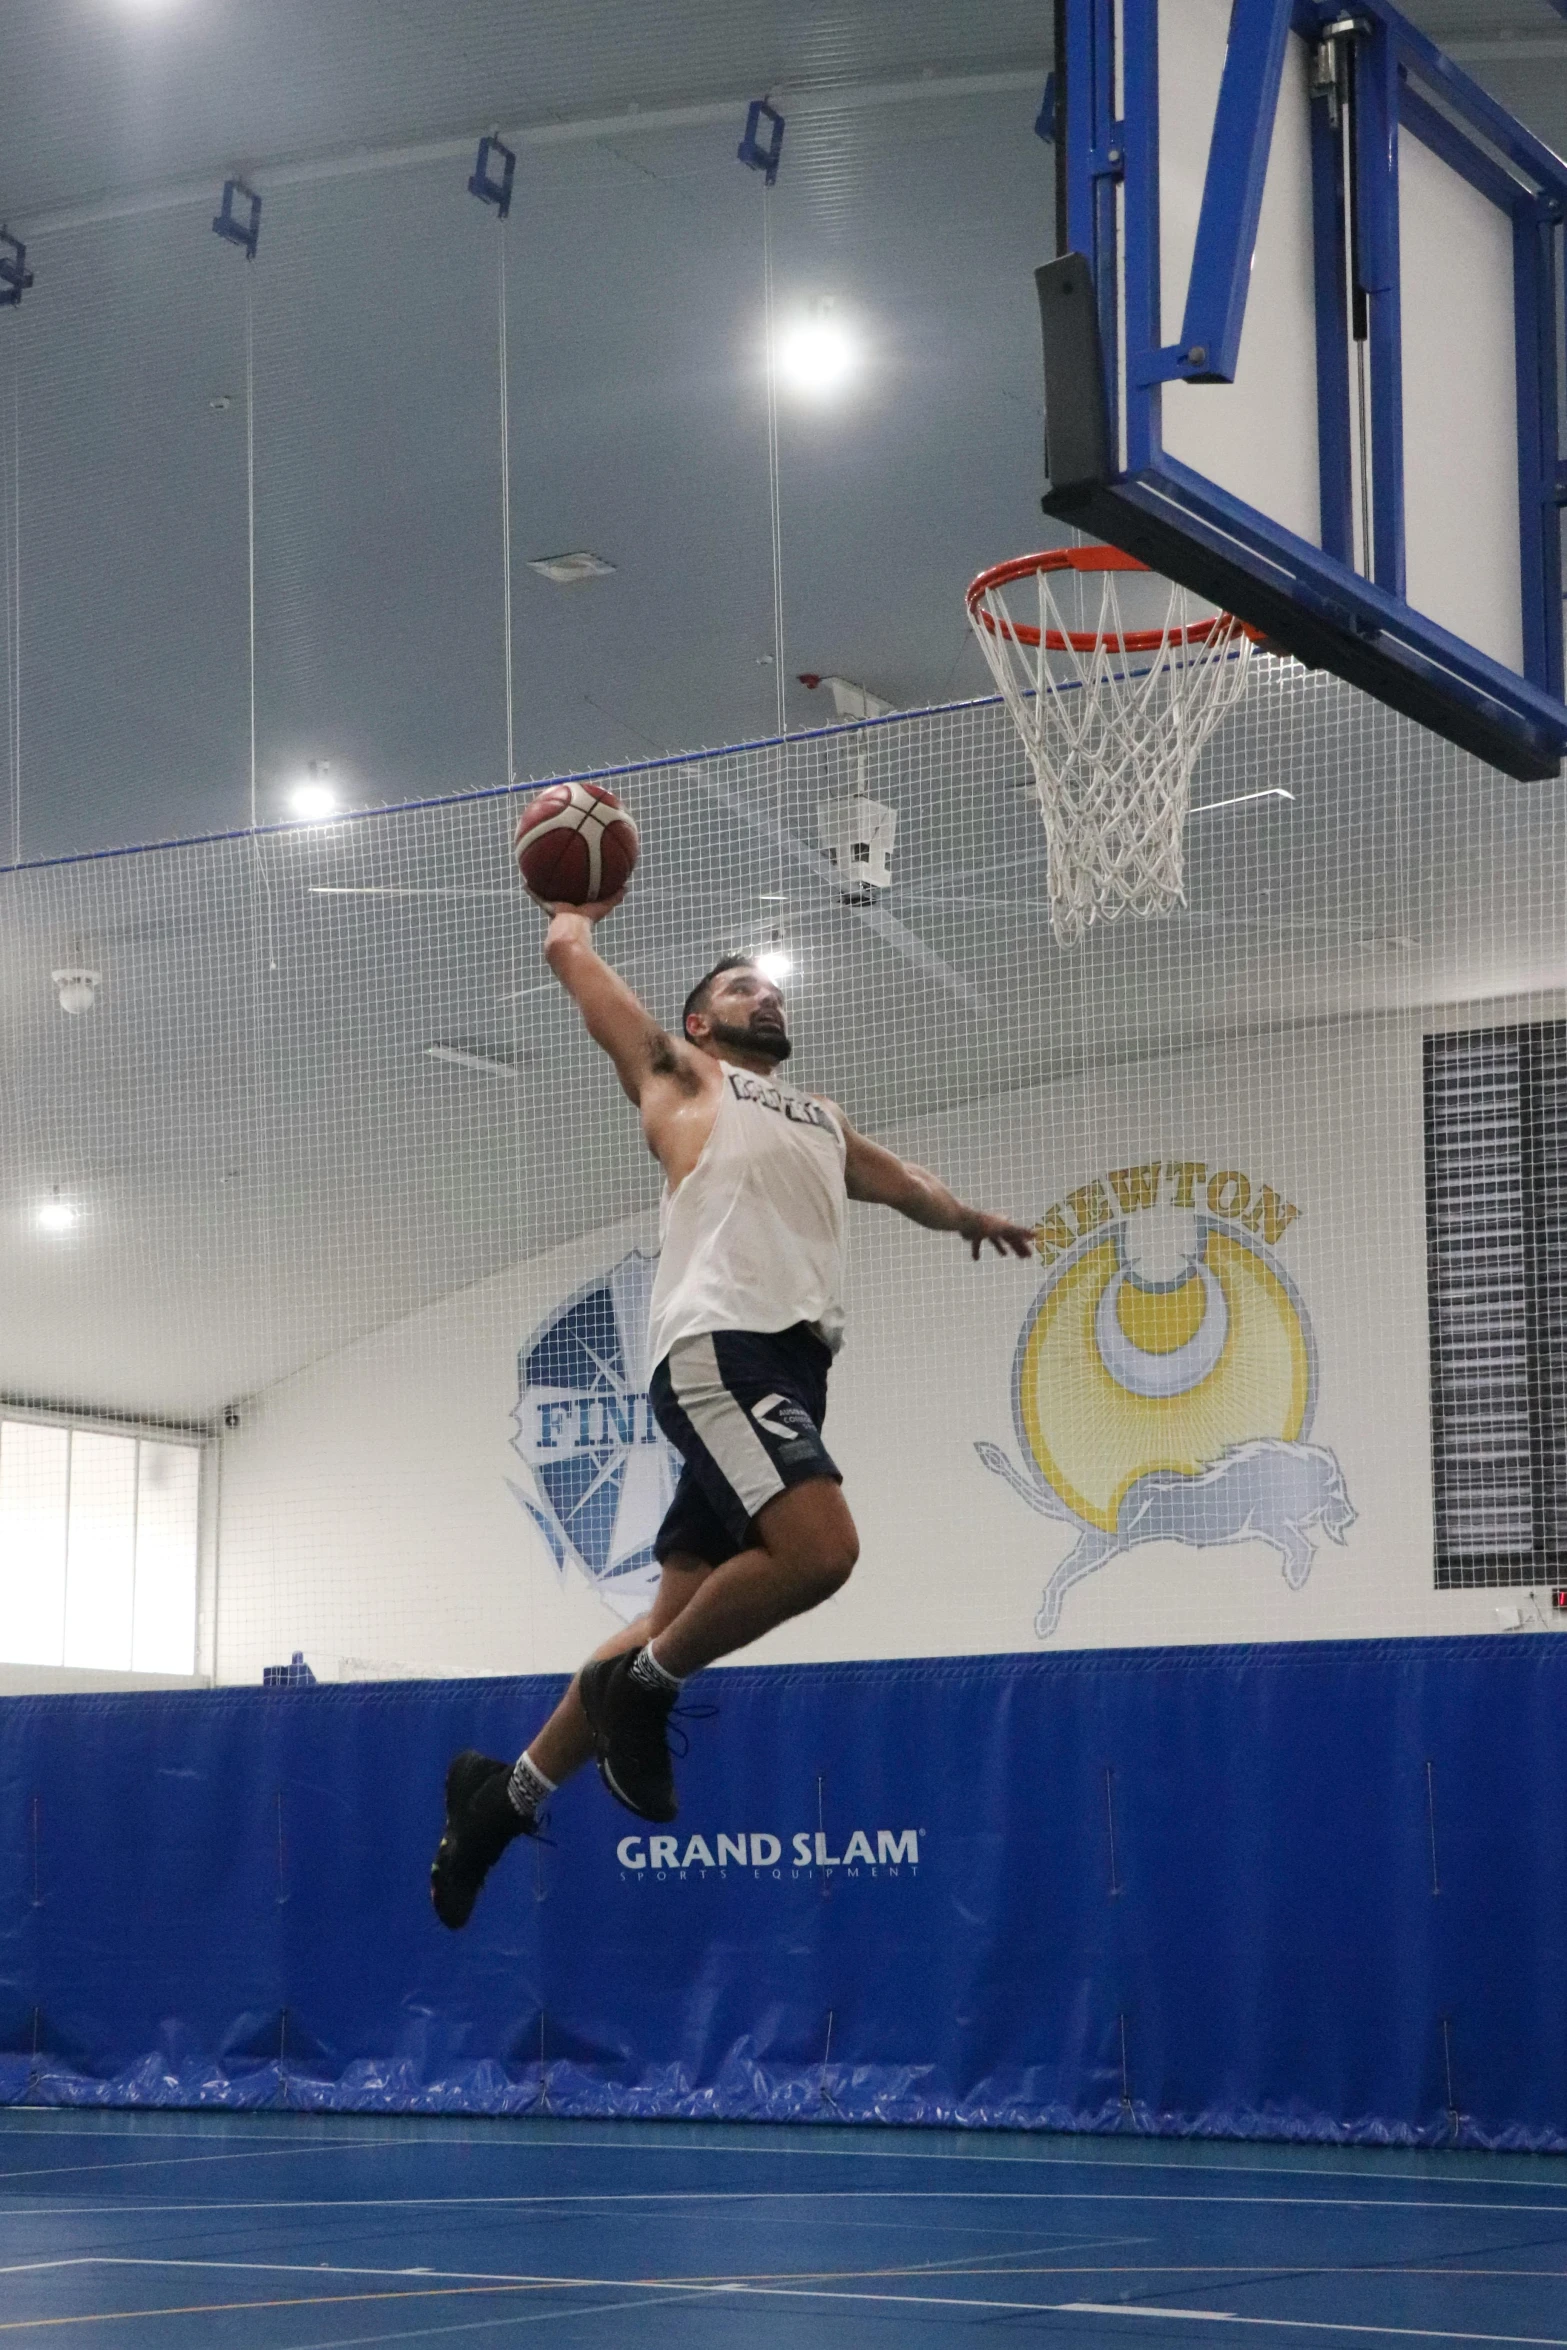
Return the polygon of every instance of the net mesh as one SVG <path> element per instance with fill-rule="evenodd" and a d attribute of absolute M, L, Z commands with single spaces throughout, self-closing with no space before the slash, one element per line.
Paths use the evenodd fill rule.
<path fill-rule="evenodd" d="M 1035 565 L 1018 578 L 989 575 L 969 595 L 974 633 L 1028 753 L 1049 846 L 1050 924 L 1062 945 L 1076 944 L 1090 925 L 1129 912 L 1145 917 L 1168 914 L 1184 897 L 1184 839 L 1194 765 L 1206 741 L 1244 691 L 1254 640 L 1238 622 L 1203 607 L 1180 586 L 1161 582 L 1164 609 L 1152 627 L 1133 628 L 1123 610 L 1122 574 L 1118 569 L 1054 571 Z M 1084 589 L 1094 592 L 1096 608 L 1085 626 Z"/>
<path fill-rule="evenodd" d="M 558 140 L 552 99 L 509 225 L 516 758 L 537 776 L 611 767 L 640 825 L 644 860 L 603 948 L 664 1021 L 720 953 L 779 943 L 796 1049 L 789 1073 L 974 1201 L 1036 1225 L 1034 1261 L 1004 1265 L 868 1207 L 851 1211 L 847 1335 L 826 1427 L 863 1540 L 849 1586 L 753 1652 L 758 1661 L 1495 1630 L 1492 1562 L 1438 1576 L 1437 1441 L 1463 1451 L 1462 1542 L 1529 1550 L 1546 1413 L 1527 1285 L 1562 1260 L 1559 1209 L 1525 1234 L 1519 1137 L 1557 1129 L 1461 1056 L 1442 1059 L 1441 1124 L 1459 1152 L 1428 1200 L 1428 1042 L 1563 1020 L 1566 849 L 1559 786 L 1511 784 L 1338 684 L 1256 650 L 1197 667 L 1229 712 L 1160 771 L 1157 841 L 1134 809 L 1093 816 L 1106 894 L 1062 900 L 1075 854 L 1041 826 L 1029 751 L 982 668 L 956 597 L 981 552 L 1007 549 L 1038 484 L 1037 325 L 1027 297 L 1052 168 L 1020 87 L 797 113 L 772 215 L 780 305 L 841 275 L 867 368 L 844 408 L 779 410 L 786 663 L 953 707 L 670 760 L 670 744 L 774 732 L 760 193 L 733 153 L 743 117 Z M 178 1669 L 172 1496 L 200 1453 L 199 1571 L 184 1663 L 244 1683 L 299 1652 L 321 1678 L 566 1670 L 643 1603 L 670 1461 L 648 1416 L 642 1338 L 659 1184 L 630 1108 L 540 959 L 541 923 L 509 865 L 516 794 L 434 796 L 506 781 L 496 219 L 465 192 L 472 154 L 272 183 L 254 266 L 210 234 L 217 185 L 185 206 L 36 235 L 37 291 L 0 328 L 0 563 L 8 721 L 3 834 L 11 860 L 124 840 L 149 805 L 200 842 L 0 873 L 0 1668 L 95 1619 L 100 1665 L 151 1664 L 136 1623 L 158 1576 L 158 1662 Z M 1171 684 L 1151 660 L 1074 678 L 1064 656 L 1012 681 L 1046 757 L 1065 763 L 1076 727 L 1120 791 L 1125 724 L 1163 725 Z M 408 802 L 331 824 L 236 836 L 250 803 L 246 300 L 253 311 L 257 801 L 266 815 L 317 757 L 347 803 Z M 896 815 L 889 889 L 846 891 L 821 853 L 821 806 Z M 596 585 L 559 592 L 525 565 L 578 546 L 620 565 Z M 1436 1287 L 1450 1311 L 1432 1413 L 1432 1215 L 1450 1214 Z M 67 1017 L 49 975 L 79 965 L 103 974 L 96 1009 Z M 998 69 L 1029 46 L 981 11 Z M 1165 920 L 1108 920 L 1114 903 L 1168 903 Z M 1097 916 L 1062 950 L 1061 906 Z M 1461 1153 L 1496 1137 L 1484 1185 Z M 1160 628 L 1121 578 L 1121 615 Z"/>
<path fill-rule="evenodd" d="M 1247 692 L 1197 761 L 1184 904 L 1165 923 L 1096 925 L 1069 954 L 1050 935 L 1049 852 L 1009 713 L 995 701 L 629 769 L 614 778 L 642 828 L 644 863 L 602 946 L 665 1021 L 720 952 L 782 943 L 799 1081 L 975 1200 L 1038 1224 L 1033 1266 L 971 1265 L 960 1245 L 866 1208 L 852 1215 L 849 1333 L 828 1428 L 864 1538 L 863 1566 L 834 1605 L 772 1636 L 763 1657 L 945 1653 L 1057 1643 L 1314 1637 L 1491 1627 L 1486 1593 L 1434 1588 L 1422 1046 L 1430 1032 L 1561 1017 L 1564 832 L 1556 788 L 1512 785 L 1333 681 L 1259 653 Z M 196 1432 L 206 1452 L 199 1669 L 246 1682 L 300 1650 L 320 1677 L 564 1669 L 647 1598 L 650 1538 L 670 1469 L 646 1409 L 639 1332 L 656 1233 L 657 1174 L 611 1072 L 540 960 L 542 922 L 509 869 L 516 795 L 498 792 L 295 829 L 6 873 L 0 971 L 8 1023 L 0 1386 L 15 1408 L 115 1412 Z M 854 791 L 899 813 L 891 889 L 852 905 L 818 846 L 818 806 Z M 1211 1306 L 1245 1359 L 1242 1383 L 1151 1400 L 1138 1387 L 1195 1343 Z M 64 1017 L 47 975 L 77 957 L 104 973 L 97 1009 Z M 4 1542 L 7 1450 L 0 1429 L 0 1592 L 26 1565 Z M 57 1195 L 79 1210 L 72 1232 L 41 1232 L 34 1210 Z"/>

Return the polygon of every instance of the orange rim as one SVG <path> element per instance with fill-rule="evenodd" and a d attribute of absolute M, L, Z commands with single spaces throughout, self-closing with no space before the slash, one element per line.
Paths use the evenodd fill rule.
<path fill-rule="evenodd" d="M 1052 549 L 1014 558 L 984 570 L 970 583 L 965 596 L 970 617 L 995 637 L 1008 636 L 1028 647 L 1039 647 L 1043 633 L 1034 625 L 1009 619 L 1003 627 L 983 604 L 988 594 L 1034 576 L 1071 570 L 1078 573 L 1147 572 L 1150 567 L 1119 549 L 1101 543 Z M 1203 644 L 1217 632 L 1239 629 L 1255 643 L 1265 642 L 1263 633 L 1223 613 L 1168 634 L 1160 629 L 1115 632 L 1046 630 L 1042 639 L 1047 650 L 1089 652 L 1102 647 L 1114 654 L 1155 652 L 1165 645 Z"/>

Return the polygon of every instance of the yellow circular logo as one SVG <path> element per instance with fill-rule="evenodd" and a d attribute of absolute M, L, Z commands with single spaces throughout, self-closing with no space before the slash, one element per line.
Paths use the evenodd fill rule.
<path fill-rule="evenodd" d="M 1122 1224 L 1061 1262 L 1043 1289 L 1022 1335 L 1014 1384 L 1019 1442 L 1041 1476 L 1077 1519 L 1114 1533 L 1122 1500 L 1136 1480 L 1157 1470 L 1195 1476 L 1235 1445 L 1262 1437 L 1296 1443 L 1309 1428 L 1314 1398 L 1313 1352 L 1306 1317 L 1292 1286 L 1260 1245 L 1199 1215 L 1174 1229 L 1151 1217 L 1146 1231 Z"/>

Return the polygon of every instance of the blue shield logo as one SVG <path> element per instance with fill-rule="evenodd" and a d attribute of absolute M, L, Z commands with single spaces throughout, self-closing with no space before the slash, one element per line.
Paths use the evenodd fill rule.
<path fill-rule="evenodd" d="M 647 1393 L 648 1308 L 658 1258 L 634 1252 L 564 1302 L 522 1348 L 512 1444 L 532 1474 L 534 1496 L 514 1484 L 511 1489 L 547 1542 L 560 1574 L 570 1566 L 588 1578 L 615 1613 L 627 1622 L 643 1612 L 660 1577 L 651 1545 L 672 1497 L 681 1463 L 655 1422 Z"/>

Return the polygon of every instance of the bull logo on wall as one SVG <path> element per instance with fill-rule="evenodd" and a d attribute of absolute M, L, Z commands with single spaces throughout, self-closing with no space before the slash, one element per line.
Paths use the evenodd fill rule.
<path fill-rule="evenodd" d="M 1011 1384 L 1022 1471 L 1000 1446 L 977 1443 L 979 1458 L 1037 1512 L 1075 1527 L 1077 1537 L 1048 1582 L 1035 1624 L 1041 1638 L 1056 1632 L 1068 1589 L 1113 1559 L 1149 1542 L 1177 1542 L 1199 1549 L 1257 1541 L 1274 1550 L 1291 1590 L 1306 1585 L 1322 1534 L 1341 1545 L 1355 1518 L 1335 1454 L 1309 1441 L 1319 1382 L 1309 1317 L 1274 1248 L 1299 1211 L 1238 1171 L 1186 1161 L 1121 1169 L 1074 1192 L 1042 1220 L 1036 1240 L 1049 1274 L 1023 1329 Z"/>
<path fill-rule="evenodd" d="M 634 1252 L 561 1304 L 521 1348 L 512 1444 L 532 1473 L 533 1495 L 512 1483 L 511 1490 L 544 1539 L 561 1575 L 570 1567 L 584 1576 L 615 1613 L 628 1623 L 646 1610 L 660 1577 L 651 1545 L 671 1499 L 680 1463 L 655 1422 L 647 1394 L 649 1302 L 658 1258 Z"/>

